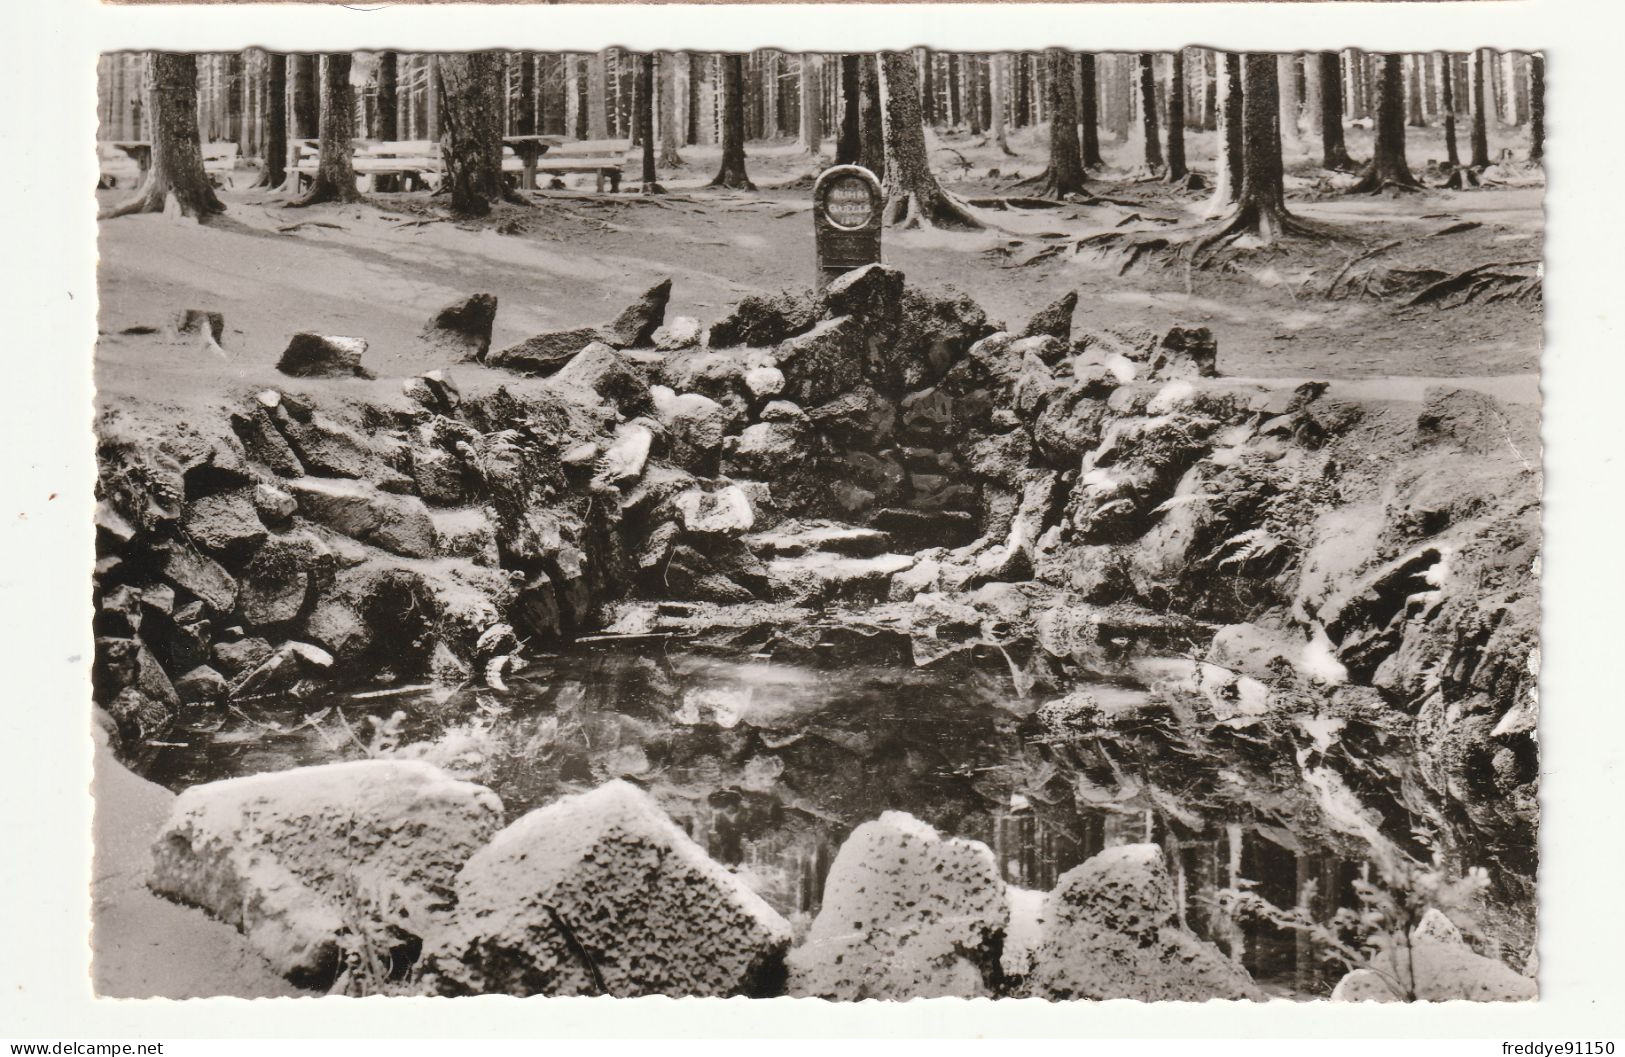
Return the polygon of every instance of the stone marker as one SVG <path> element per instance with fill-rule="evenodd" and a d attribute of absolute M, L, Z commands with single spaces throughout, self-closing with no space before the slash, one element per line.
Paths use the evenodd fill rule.
<path fill-rule="evenodd" d="M 821 289 L 840 274 L 881 260 L 881 239 L 883 194 L 878 179 L 868 169 L 854 165 L 842 165 L 825 170 L 815 183 L 813 215 L 815 231 L 816 261 L 815 273 L 817 286 Z"/>

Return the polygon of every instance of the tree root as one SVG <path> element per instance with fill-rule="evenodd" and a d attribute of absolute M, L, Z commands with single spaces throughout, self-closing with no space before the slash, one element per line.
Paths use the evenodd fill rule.
<path fill-rule="evenodd" d="M 302 208 L 330 202 L 345 204 L 351 204 L 363 201 L 365 197 L 352 186 L 347 190 L 338 184 L 317 178 L 305 195 L 283 204 L 285 208 Z"/>
<path fill-rule="evenodd" d="M 1357 181 L 1343 192 L 1350 195 L 1359 194 L 1377 195 L 1387 191 L 1401 193 L 1418 193 L 1425 190 L 1424 186 L 1413 177 L 1402 178 L 1391 174 L 1383 175 L 1368 166 Z"/>
<path fill-rule="evenodd" d="M 887 226 L 902 229 L 929 227 L 966 231 L 984 231 L 988 225 L 970 213 L 969 209 L 947 193 L 930 196 L 931 201 L 922 200 L 921 196 L 913 192 L 892 196 L 883 209 L 883 220 Z"/>
<path fill-rule="evenodd" d="M 1320 242 L 1344 240 L 1350 236 L 1340 230 L 1297 218 L 1282 210 L 1241 209 L 1228 218 L 1190 228 L 1178 228 L 1157 232 L 1135 231 L 1108 231 L 1081 239 L 1075 246 L 1075 252 L 1095 251 L 1107 256 L 1121 254 L 1117 275 L 1124 275 L 1137 264 L 1147 261 L 1196 270 L 1229 265 L 1223 250 L 1230 248 L 1248 251 L 1278 247 L 1281 243 L 1296 240 Z M 1246 240 L 1254 240 L 1254 244 L 1243 247 L 1235 245 Z"/>
<path fill-rule="evenodd" d="M 1405 308 L 1435 303 L 1440 307 L 1460 307 L 1476 301 L 1491 303 L 1510 301 L 1527 304 L 1538 304 L 1542 298 L 1542 280 L 1538 270 L 1540 262 L 1530 261 L 1491 262 L 1442 277 L 1430 283 L 1403 304 Z M 1520 269 L 1524 271 L 1509 271 L 1501 269 Z"/>
<path fill-rule="evenodd" d="M 145 213 L 158 213 L 194 218 L 205 223 L 210 216 L 226 212 L 226 207 L 210 189 L 198 196 L 201 200 L 197 202 L 187 202 L 180 199 L 174 191 L 150 187 L 140 191 L 132 198 L 99 214 L 98 219 L 104 220 Z"/>

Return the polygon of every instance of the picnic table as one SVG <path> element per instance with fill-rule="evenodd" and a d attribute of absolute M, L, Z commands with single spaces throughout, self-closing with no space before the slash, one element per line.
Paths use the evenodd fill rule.
<path fill-rule="evenodd" d="M 521 162 L 521 190 L 536 190 L 537 166 L 540 158 L 550 149 L 563 143 L 564 137 L 552 135 L 516 135 L 503 137 L 503 144 L 511 149 Z"/>
<path fill-rule="evenodd" d="M 150 165 L 152 144 L 148 141 L 112 141 L 110 145 L 121 151 L 136 161 L 140 173 L 143 179 Z"/>

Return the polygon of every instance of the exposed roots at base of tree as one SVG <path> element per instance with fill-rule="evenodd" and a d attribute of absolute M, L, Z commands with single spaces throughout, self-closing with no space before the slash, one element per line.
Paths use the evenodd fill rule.
<path fill-rule="evenodd" d="M 1165 176 L 1164 181 L 1168 186 L 1174 189 L 1195 192 L 1208 189 L 1208 184 L 1205 178 L 1195 171 L 1188 171 L 1177 178 Z"/>
<path fill-rule="evenodd" d="M 645 182 L 640 184 L 639 189 L 639 194 L 652 195 L 662 195 L 666 194 L 666 190 L 657 182 Z"/>
<path fill-rule="evenodd" d="M 1375 195 L 1391 191 L 1397 193 L 1416 193 L 1424 191 L 1425 187 L 1410 174 L 1382 173 L 1369 164 L 1361 173 L 1355 183 L 1345 190 L 1346 194 L 1364 194 Z"/>
<path fill-rule="evenodd" d="M 1117 275 L 1124 275 L 1142 261 L 1170 267 L 1181 266 L 1193 271 L 1226 265 L 1229 250 L 1244 252 L 1278 248 L 1284 243 L 1298 241 L 1322 243 L 1350 237 L 1340 230 L 1297 218 L 1284 211 L 1244 208 L 1225 218 L 1188 229 L 1157 232 L 1107 231 L 1078 241 L 1074 252 L 1096 251 L 1106 256 L 1121 255 Z"/>
<path fill-rule="evenodd" d="M 743 171 L 732 171 L 724 169 L 714 179 L 704 186 L 714 188 L 749 191 L 753 192 L 757 190 L 756 186 Z"/>
<path fill-rule="evenodd" d="M 1537 306 L 1542 300 L 1542 282 L 1536 261 L 1489 262 L 1451 273 L 1434 268 L 1375 265 L 1361 270 L 1358 266 L 1403 244 L 1396 241 L 1382 244 L 1351 259 L 1326 287 L 1323 296 L 1333 300 L 1345 299 L 1351 296 L 1367 300 L 1398 301 L 1405 308 L 1429 306 L 1447 309 L 1473 304 L 1511 303 Z"/>
<path fill-rule="evenodd" d="M 300 208 L 327 203 L 353 204 L 364 200 L 364 196 L 351 185 L 347 190 L 343 185 L 317 179 L 304 195 L 284 204 L 284 208 Z"/>
<path fill-rule="evenodd" d="M 893 195 L 887 202 L 883 211 L 883 219 L 886 226 L 903 229 L 930 227 L 952 230 L 973 231 L 985 230 L 988 225 L 973 215 L 966 207 L 946 193 L 924 197 L 913 192 Z"/>
<path fill-rule="evenodd" d="M 142 191 L 132 198 L 99 214 L 97 219 L 104 220 L 145 213 L 157 213 L 195 218 L 201 223 L 210 217 L 225 212 L 226 208 L 210 188 L 195 196 L 197 201 L 184 200 L 172 190 L 161 191 L 152 189 Z"/>

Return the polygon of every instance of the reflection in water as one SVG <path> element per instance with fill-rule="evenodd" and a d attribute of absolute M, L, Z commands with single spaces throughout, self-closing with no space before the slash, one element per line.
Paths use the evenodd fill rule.
<path fill-rule="evenodd" d="M 497 791 L 512 820 L 529 809 L 619 776 L 641 784 L 706 849 L 789 917 L 815 913 L 834 853 L 853 827 L 885 810 L 906 810 L 950 834 L 981 840 L 992 849 L 1009 883 L 1048 890 L 1062 873 L 1109 845 L 1152 840 L 1168 849 L 1184 924 L 1242 959 L 1262 979 L 1291 980 L 1299 990 L 1321 991 L 1327 979 L 1289 935 L 1255 923 L 1239 929 L 1214 909 L 1212 892 L 1247 877 L 1276 905 L 1296 905 L 1307 881 L 1315 881 L 1317 915 L 1352 901 L 1351 885 L 1376 839 L 1416 852 L 1411 832 L 1429 815 L 1409 774 L 1410 750 L 1405 738 L 1347 721 L 1328 726 L 1286 717 L 1248 717 L 1223 721 L 1139 688 L 1104 683 L 1087 688 L 1100 707 L 1096 719 L 1059 740 L 1034 718 L 1036 703 L 1016 696 L 1005 661 L 944 663 L 928 668 L 862 663 L 816 666 L 652 648 L 578 649 L 533 663 L 505 694 L 463 692 L 439 702 L 426 693 L 318 703 L 315 711 L 198 712 L 187 729 L 137 763 L 151 778 L 177 789 L 204 781 L 376 753 L 424 758 Z"/>

